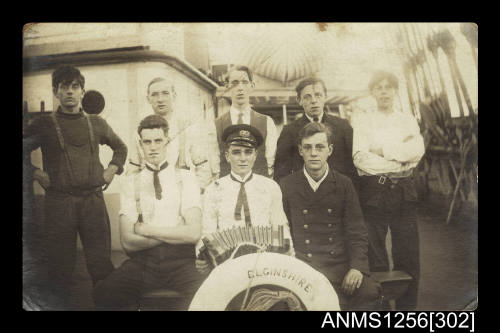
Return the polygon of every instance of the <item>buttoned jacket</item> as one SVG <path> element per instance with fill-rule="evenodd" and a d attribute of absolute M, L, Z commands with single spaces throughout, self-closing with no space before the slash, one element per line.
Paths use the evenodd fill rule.
<path fill-rule="evenodd" d="M 348 262 L 351 267 L 369 275 L 368 256 L 368 235 L 357 195 L 352 182 L 348 177 L 334 170 L 330 169 L 329 173 L 316 192 L 313 191 L 302 171 L 294 173 L 282 179 L 280 185 L 283 196 L 283 206 L 288 219 L 297 258 L 305 261 L 317 269 L 329 265 Z"/>
<path fill-rule="evenodd" d="M 352 128 L 346 120 L 325 113 L 322 119 L 322 123 L 329 127 L 332 133 L 333 152 L 328 159 L 328 163 L 330 167 L 348 176 L 354 181 L 356 181 L 357 173 L 353 163 L 352 154 L 353 132 Z M 278 140 L 275 162 L 275 170 L 274 177 L 277 182 L 282 178 L 297 171 L 301 171 L 303 167 L 303 160 L 298 151 L 298 134 L 301 129 L 311 121 L 304 115 L 283 128 Z"/>

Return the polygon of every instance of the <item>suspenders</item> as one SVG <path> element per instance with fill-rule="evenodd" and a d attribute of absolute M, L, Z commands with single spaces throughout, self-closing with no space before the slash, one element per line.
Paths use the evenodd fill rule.
<path fill-rule="evenodd" d="M 138 215 L 138 222 L 143 222 L 143 218 L 141 206 L 140 201 L 140 193 L 139 189 L 140 185 L 140 171 L 133 175 L 134 179 L 134 195 L 136 204 L 136 208 Z"/>
<path fill-rule="evenodd" d="M 60 126 L 56 118 L 56 112 L 52 112 L 50 116 L 53 122 L 55 127 L 58 140 L 60 146 L 65 158 L 66 165 L 70 179 L 71 185 L 74 186 L 75 184 L 73 171 L 70 160 Z M 90 146 L 91 158 L 90 162 L 89 175 L 93 174 L 92 173 L 92 169 L 94 164 L 92 160 L 94 149 L 95 140 L 94 136 L 93 129 L 89 116 L 85 113 L 83 114 L 87 121 L 89 133 L 90 141 Z"/>

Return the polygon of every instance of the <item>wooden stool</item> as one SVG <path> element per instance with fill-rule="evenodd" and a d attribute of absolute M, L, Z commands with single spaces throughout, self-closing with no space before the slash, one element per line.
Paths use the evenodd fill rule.
<path fill-rule="evenodd" d="M 372 272 L 371 275 L 372 278 L 377 281 L 381 284 L 382 292 L 382 302 L 387 301 L 390 303 L 391 310 L 395 310 L 395 301 L 405 293 L 407 289 L 409 284 L 412 280 L 412 277 L 404 271 L 388 271 L 386 272 Z"/>
<path fill-rule="evenodd" d="M 173 290 L 167 289 L 158 289 L 143 294 L 140 299 L 138 303 L 137 311 L 172 311 L 187 310 L 186 305 L 187 300 L 185 296 Z"/>

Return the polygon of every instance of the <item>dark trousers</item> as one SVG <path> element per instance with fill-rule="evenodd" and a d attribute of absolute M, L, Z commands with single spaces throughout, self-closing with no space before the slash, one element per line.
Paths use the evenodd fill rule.
<path fill-rule="evenodd" d="M 350 269 L 348 263 L 343 264 L 327 265 L 317 268 L 317 270 L 324 274 L 328 279 L 334 288 L 339 299 L 339 303 L 341 310 L 352 311 L 376 311 L 380 310 L 381 298 L 381 293 L 380 284 L 367 275 L 363 274 L 363 278 L 361 286 L 350 295 L 343 292 L 341 287 L 345 276 Z"/>
<path fill-rule="evenodd" d="M 47 192 L 45 199 L 45 230 L 46 252 L 48 275 L 48 286 L 52 295 L 60 305 L 55 304 L 56 307 L 68 308 L 70 303 L 69 296 L 69 288 L 76 259 L 77 233 L 79 233 L 82 243 L 88 270 L 94 284 L 108 276 L 114 269 L 110 258 L 111 252 L 111 246 L 110 223 L 102 191 L 98 191 L 85 196 L 75 196 L 58 192 Z"/>
<path fill-rule="evenodd" d="M 396 301 L 396 308 L 399 310 L 412 310 L 416 308 L 418 290 L 420 265 L 419 264 L 419 242 L 417 208 L 417 202 L 405 200 L 404 189 L 402 186 L 391 184 L 388 179 L 389 185 L 380 186 L 378 205 L 368 205 L 362 202 L 362 208 L 369 233 L 369 258 L 371 271 L 389 271 L 389 263 L 386 248 L 386 237 L 389 226 L 391 230 L 392 246 L 392 253 L 394 265 L 394 270 L 401 270 L 406 272 L 411 275 L 413 279 L 409 286 L 406 294 Z"/>
<path fill-rule="evenodd" d="M 126 261 L 117 269 L 104 280 L 99 282 L 94 289 L 94 299 L 96 310 L 102 311 L 125 310 L 130 310 L 137 309 L 138 304 L 141 294 L 160 288 L 167 288 L 172 289 L 181 293 L 186 301 L 181 310 L 187 310 L 190 302 L 206 277 L 198 272 L 195 267 L 194 250 L 194 246 L 190 245 L 189 248 L 192 253 L 192 257 L 185 257 L 169 258 L 168 253 L 164 256 L 158 255 L 160 251 L 155 248 L 151 249 L 154 255 L 144 255 L 134 256 Z M 167 245 L 160 245 L 166 248 L 185 247 L 184 245 Z"/>

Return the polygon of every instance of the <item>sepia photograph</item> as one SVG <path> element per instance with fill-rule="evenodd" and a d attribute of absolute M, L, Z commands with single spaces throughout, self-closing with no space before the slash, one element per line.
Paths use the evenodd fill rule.
<path fill-rule="evenodd" d="M 471 22 L 275 22 L 35 23 L 23 26 L 22 65 L 23 218 L 22 249 L 23 271 L 22 308 L 27 311 L 474 311 L 478 305 L 478 24 Z"/>

